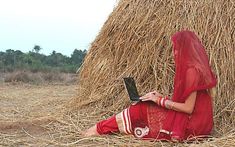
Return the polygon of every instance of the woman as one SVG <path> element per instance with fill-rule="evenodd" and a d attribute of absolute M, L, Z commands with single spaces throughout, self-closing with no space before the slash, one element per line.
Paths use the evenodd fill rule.
<path fill-rule="evenodd" d="M 174 50 L 174 59 L 176 68 L 174 82 L 174 92 L 171 101 L 167 96 L 163 98 L 162 95 L 155 91 L 148 93 L 140 98 L 142 101 L 124 110 L 120 113 L 98 123 L 84 132 L 83 135 L 88 136 L 106 134 L 117 132 L 128 134 L 132 134 L 139 138 L 147 139 L 170 140 L 176 140 L 181 141 L 196 136 L 209 135 L 212 129 L 213 125 L 212 98 L 209 91 L 216 86 L 216 79 L 210 68 L 208 58 L 204 48 L 200 41 L 194 33 L 190 31 L 181 31 L 173 35 L 172 39 Z"/>

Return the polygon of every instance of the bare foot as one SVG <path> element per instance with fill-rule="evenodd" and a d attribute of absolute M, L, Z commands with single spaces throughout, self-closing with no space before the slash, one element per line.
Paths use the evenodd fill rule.
<path fill-rule="evenodd" d="M 81 133 L 83 137 L 97 136 L 99 135 L 99 134 L 96 129 L 97 128 L 95 124 L 94 126 L 93 126 L 86 130 Z"/>

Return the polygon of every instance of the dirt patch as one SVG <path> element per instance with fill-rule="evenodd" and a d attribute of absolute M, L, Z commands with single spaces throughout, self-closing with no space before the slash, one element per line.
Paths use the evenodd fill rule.
<path fill-rule="evenodd" d="M 15 85 L 11 84 L 1 84 L 0 87 L 1 94 L 0 97 L 0 121 L 17 121 L 33 119 L 41 117 L 58 115 L 64 108 L 63 104 L 65 104 L 69 100 L 76 95 L 76 90 L 75 85 L 40 85 L 18 84 Z"/>
<path fill-rule="evenodd" d="M 39 85 L 21 84 L 17 83 L 15 84 L 11 84 L 1 83 L 0 86 L 0 141 L 0 145 L 12 145 L 16 146 L 21 145 L 43 145 L 42 140 L 47 140 L 47 145 L 49 140 L 52 140 L 50 134 L 53 134 L 53 130 L 47 126 L 52 126 L 53 123 L 58 125 L 61 124 L 58 120 L 63 116 L 64 106 L 70 99 L 76 95 L 76 90 L 75 85 Z"/>

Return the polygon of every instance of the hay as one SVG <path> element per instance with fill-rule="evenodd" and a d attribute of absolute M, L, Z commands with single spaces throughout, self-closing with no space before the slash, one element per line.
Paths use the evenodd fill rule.
<path fill-rule="evenodd" d="M 80 71 L 79 78 L 78 96 L 71 103 L 72 106 L 79 109 L 85 108 L 89 112 L 95 111 L 97 116 L 107 116 L 119 111 L 126 107 L 129 103 L 123 84 L 122 77 L 129 76 L 135 77 L 138 88 L 142 94 L 155 89 L 164 94 L 172 94 L 173 90 L 174 64 L 172 54 L 172 44 L 170 39 L 171 35 L 180 30 L 187 28 L 193 31 L 199 36 L 206 48 L 210 61 L 210 63 L 218 79 L 217 91 L 217 95 L 214 101 L 214 115 L 215 127 L 214 136 L 220 136 L 223 134 L 234 134 L 235 122 L 235 68 L 234 64 L 235 54 L 235 2 L 232 0 L 203 0 L 199 1 L 191 0 L 178 0 L 174 1 L 168 0 L 121 0 L 102 28 L 99 34 L 91 45 Z"/>

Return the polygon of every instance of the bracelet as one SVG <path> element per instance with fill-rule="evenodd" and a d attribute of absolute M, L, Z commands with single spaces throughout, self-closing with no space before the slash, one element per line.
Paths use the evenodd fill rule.
<path fill-rule="evenodd" d="M 173 107 L 173 103 L 174 105 L 173 101 L 171 106 L 169 102 L 171 102 L 171 101 L 167 95 L 165 98 L 160 97 L 157 101 L 156 103 L 160 106 L 164 108 L 172 109 Z"/>
<path fill-rule="evenodd" d="M 165 105 L 166 102 L 166 99 L 161 97 L 160 96 L 158 103 L 158 105 L 165 108 L 166 107 L 166 103 Z"/>
<path fill-rule="evenodd" d="M 157 101 L 157 103 L 160 107 L 161 105 L 161 100 L 164 98 L 160 97 Z"/>
<path fill-rule="evenodd" d="M 161 98 L 160 102 L 160 106 L 164 107 L 164 98 Z"/>
<path fill-rule="evenodd" d="M 159 102 L 160 98 L 159 98 L 155 101 L 154 101 L 158 106 L 159 104 Z"/>
<path fill-rule="evenodd" d="M 165 99 L 170 100 L 168 96 L 166 96 Z"/>
<path fill-rule="evenodd" d="M 169 109 L 170 109 L 170 105 L 171 101 L 170 100 L 166 100 L 165 105 L 166 108 Z"/>
<path fill-rule="evenodd" d="M 166 108 L 166 103 L 167 99 L 165 97 L 163 100 L 163 106 L 162 107 Z"/>
<path fill-rule="evenodd" d="M 174 103 L 172 100 L 170 109 L 173 110 L 173 107 L 175 103 Z"/>

